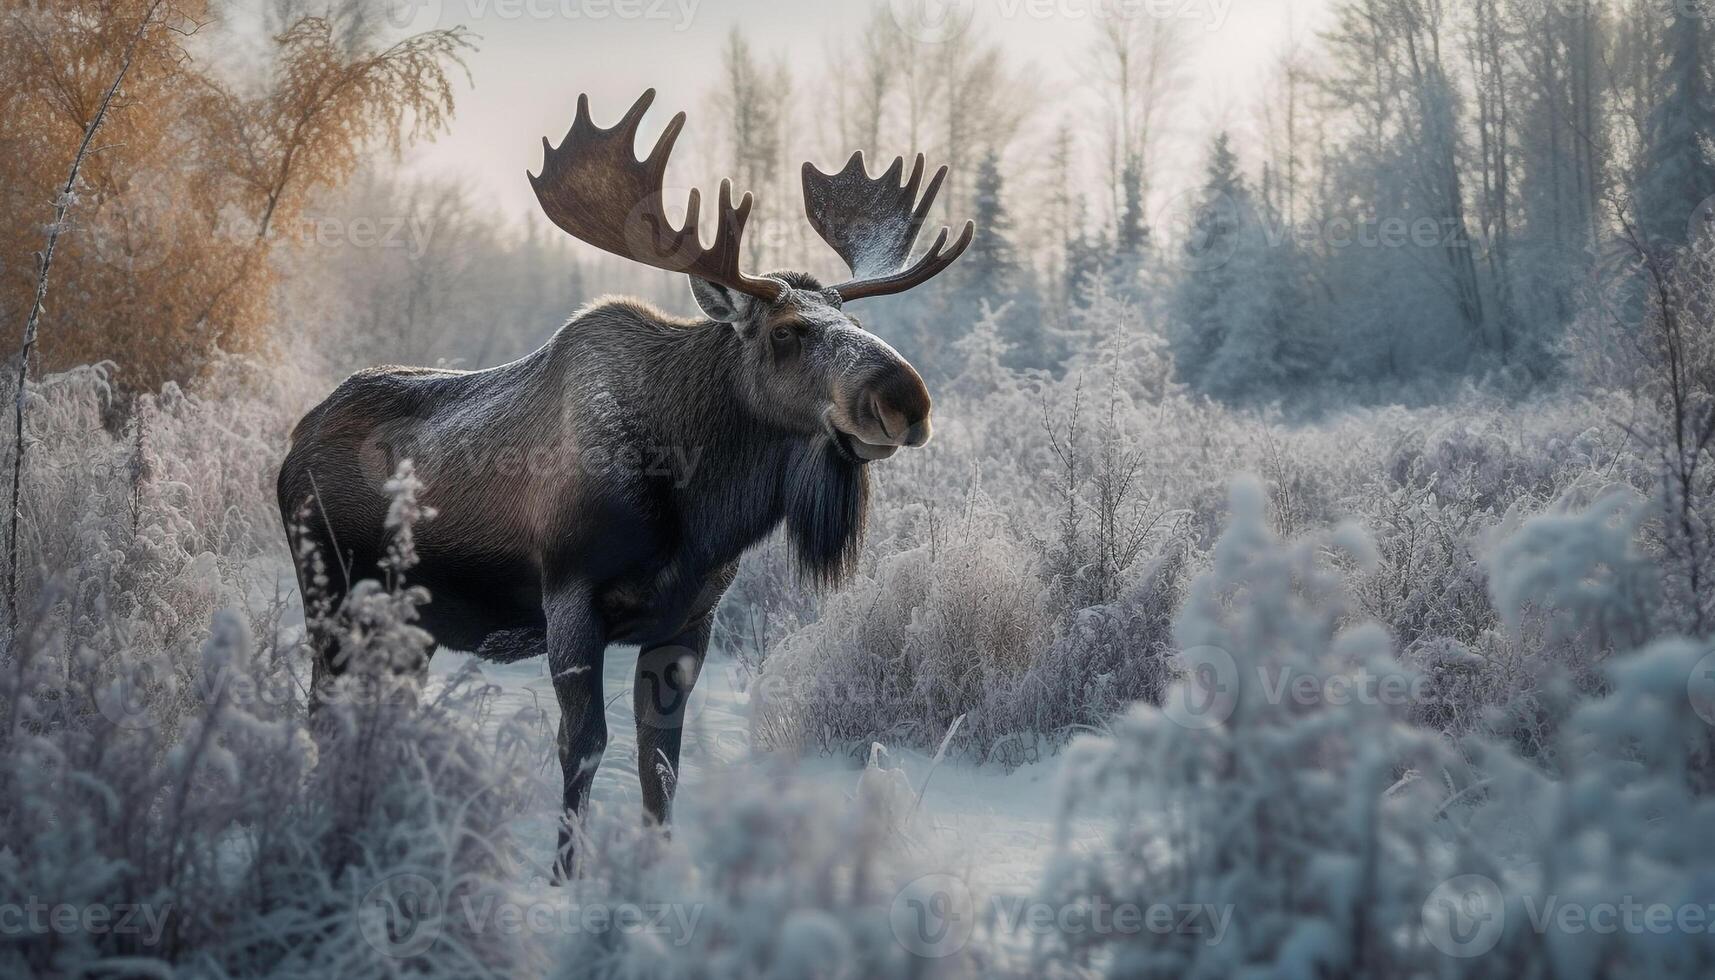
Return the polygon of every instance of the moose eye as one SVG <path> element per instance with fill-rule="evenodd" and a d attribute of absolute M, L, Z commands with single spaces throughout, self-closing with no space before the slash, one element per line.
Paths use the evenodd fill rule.
<path fill-rule="evenodd" d="M 794 332 L 790 327 L 784 326 L 776 326 L 772 332 L 772 337 L 775 342 L 786 342 L 794 337 Z"/>

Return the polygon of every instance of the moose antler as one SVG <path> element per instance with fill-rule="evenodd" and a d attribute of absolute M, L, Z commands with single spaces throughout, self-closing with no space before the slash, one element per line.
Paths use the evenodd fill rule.
<path fill-rule="evenodd" d="M 752 206 L 752 195 L 745 193 L 736 208 L 732 205 L 730 180 L 721 182 L 717 230 L 713 247 L 703 248 L 698 230 L 700 191 L 690 190 L 683 228 L 674 229 L 663 210 L 663 179 L 670 151 L 687 118 L 683 112 L 674 115 L 645 161 L 636 160 L 633 149 L 641 119 L 656 96 L 653 88 L 646 90 L 614 127 L 601 130 L 591 120 L 587 95 L 579 95 L 575 120 L 558 149 L 543 139 L 544 161 L 540 176 L 527 174 L 544 212 L 558 226 L 577 239 L 623 257 L 661 269 L 691 274 L 755 297 L 774 301 L 786 288 L 778 279 L 749 277 L 738 269 L 743 230 Z"/>
<path fill-rule="evenodd" d="M 903 292 L 925 282 L 951 265 L 971 243 L 975 223 L 967 221 L 957 241 L 943 253 L 950 229 L 943 227 L 931 248 L 910 268 L 905 267 L 919 230 L 946 175 L 947 167 L 938 168 L 919 201 L 917 195 L 925 164 L 923 154 L 917 154 L 909 180 L 899 184 L 905 160 L 898 156 L 880 178 L 869 179 L 861 151 L 854 153 L 842 171 L 825 175 L 807 161 L 802 168 L 806 214 L 815 231 L 841 256 L 852 271 L 852 279 L 833 288 L 844 301 Z"/>

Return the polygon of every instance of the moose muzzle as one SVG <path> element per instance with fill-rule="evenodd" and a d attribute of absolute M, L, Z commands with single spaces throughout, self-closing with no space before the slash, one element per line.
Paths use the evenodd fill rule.
<path fill-rule="evenodd" d="M 864 384 L 854 387 L 843 400 L 842 410 L 835 413 L 834 426 L 847 451 L 865 462 L 889 458 L 901 447 L 921 447 L 929 441 L 931 434 L 931 399 L 921 378 L 913 368 L 901 358 L 870 377 Z"/>

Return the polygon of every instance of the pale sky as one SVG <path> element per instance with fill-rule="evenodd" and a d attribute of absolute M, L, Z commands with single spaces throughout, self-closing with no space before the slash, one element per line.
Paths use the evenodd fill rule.
<path fill-rule="evenodd" d="M 467 59 L 475 87 L 460 87 L 452 130 L 434 143 L 409 152 L 408 172 L 455 177 L 513 222 L 537 207 L 523 174 L 540 164 L 540 136 L 558 141 L 571 121 L 578 92 L 590 92 L 597 123 L 610 125 L 640 92 L 653 85 L 660 94 L 643 131 L 650 141 L 673 112 L 683 109 L 691 116 L 674 161 L 696 161 L 679 174 L 711 193 L 723 174 L 708 172 L 700 157 L 717 133 L 703 94 L 718 70 L 721 46 L 733 24 L 741 27 L 757 52 L 770 60 L 783 54 L 805 90 L 799 113 L 815 113 L 815 94 L 826 74 L 821 67 L 829 47 L 855 35 L 877 6 L 908 19 L 927 9 L 932 31 L 943 16 L 1001 44 L 1044 86 L 1042 114 L 1088 120 L 1093 95 L 1080 66 L 1096 28 L 1093 20 L 1118 4 L 1141 15 L 1183 18 L 1189 29 L 1191 83 L 1176 111 L 1174 139 L 1161 160 L 1160 185 L 1190 180 L 1207 140 L 1219 126 L 1232 127 L 1243 145 L 1253 127 L 1255 93 L 1290 35 L 1309 39 L 1327 0 L 872 0 L 660 0 L 407 0 L 405 30 L 464 24 L 482 36 L 481 48 Z M 1046 130 L 1055 120 L 1033 120 Z"/>

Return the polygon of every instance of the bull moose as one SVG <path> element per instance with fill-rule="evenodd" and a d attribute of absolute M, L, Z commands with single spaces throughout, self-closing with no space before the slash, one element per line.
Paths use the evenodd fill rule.
<path fill-rule="evenodd" d="M 722 180 L 713 246 L 704 248 L 698 229 L 699 196 L 691 189 L 682 227 L 674 229 L 662 206 L 663 172 L 686 115 L 676 114 L 642 162 L 632 148 L 655 91 L 648 90 L 613 128 L 597 128 L 582 95 L 570 131 L 557 149 L 545 140 L 542 173 L 528 176 L 546 217 L 587 244 L 653 267 L 686 274 L 703 319 L 679 319 L 627 298 L 601 301 L 578 312 L 536 352 L 479 372 L 383 366 L 355 373 L 298 423 L 278 480 L 278 498 L 294 552 L 338 556 L 338 574 L 298 573 L 306 609 L 337 609 L 352 581 L 379 576 L 386 551 L 387 467 L 372 464 L 377 445 L 408 453 L 437 517 L 418 529 L 412 581 L 429 590 L 420 621 L 439 644 L 503 663 L 545 653 L 561 714 L 557 745 L 568 814 L 581 811 L 608 739 L 601 686 L 604 650 L 610 643 L 640 646 L 633 696 L 645 819 L 667 822 L 677 773 L 685 702 L 708 647 L 714 610 L 745 551 L 783 524 L 801 570 L 816 584 L 834 584 L 851 567 L 863 533 L 869 488 L 866 465 L 930 440 L 931 397 L 915 368 L 844 309 L 856 299 L 904 292 L 942 272 L 967 248 L 975 230 L 969 221 L 950 247 L 947 227 L 915 263 L 910 253 L 947 171 L 942 166 L 924 186 L 921 154 L 905 180 L 901 157 L 879 178 L 868 177 L 861 152 L 831 176 L 805 163 L 801 179 L 809 223 L 851 269 L 851 279 L 829 288 L 798 271 L 751 276 L 738 268 L 751 194 L 733 206 L 730 182 Z M 317 681 L 346 670 L 335 630 L 311 624 Z M 572 835 L 561 825 L 555 877 L 571 873 Z M 682 465 L 650 467 L 666 447 Z M 600 454 L 604 465 L 556 465 Z"/>

